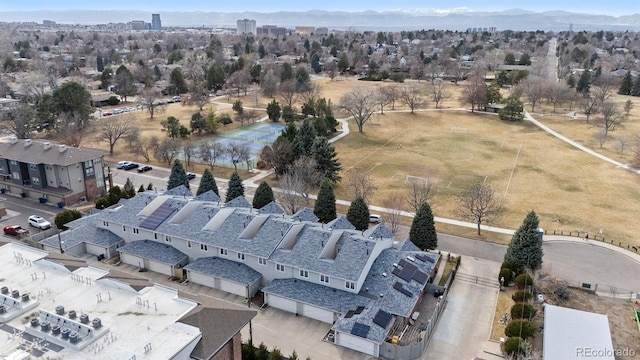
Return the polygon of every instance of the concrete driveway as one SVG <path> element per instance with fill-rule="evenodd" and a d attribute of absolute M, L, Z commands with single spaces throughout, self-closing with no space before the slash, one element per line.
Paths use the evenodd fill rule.
<path fill-rule="evenodd" d="M 501 358 L 499 344 L 486 340 L 489 338 L 499 289 L 496 277 L 500 266 L 498 262 L 470 257 L 463 257 L 457 276 L 448 295 L 446 307 L 440 319 L 436 330 L 427 348 L 423 359 L 441 360 L 446 359 L 454 359 L 467 360 L 477 357 L 490 360 Z"/>

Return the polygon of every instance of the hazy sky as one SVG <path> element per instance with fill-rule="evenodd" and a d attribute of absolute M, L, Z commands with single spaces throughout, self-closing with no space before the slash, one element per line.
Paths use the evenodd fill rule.
<path fill-rule="evenodd" d="M 562 10 L 585 13 L 591 13 L 617 16 L 631 14 L 640 13 L 640 6 L 637 0 L 582 1 L 568 0 L 557 1 L 541 0 L 525 2 L 507 2 L 503 0 L 462 1 L 458 0 L 449 0 L 445 2 L 424 0 L 405 0 L 401 1 L 379 0 L 354 0 L 350 1 L 340 0 L 325 0 L 321 1 L 295 0 L 250 1 L 253 5 L 243 1 L 207 0 L 172 1 L 164 0 L 111 0 L 103 1 L 69 0 L 60 1 L 44 0 L 0 0 L 0 11 L 31 10 L 50 9 L 54 10 L 83 9 L 108 10 L 108 9 L 137 10 L 154 12 L 171 11 L 207 11 L 230 12 L 255 11 L 263 12 L 286 11 L 300 11 L 317 9 L 324 10 L 358 11 L 369 10 L 383 11 L 400 9 L 409 10 L 441 10 L 445 12 L 450 9 L 461 8 L 490 11 L 520 8 L 533 11 Z"/>

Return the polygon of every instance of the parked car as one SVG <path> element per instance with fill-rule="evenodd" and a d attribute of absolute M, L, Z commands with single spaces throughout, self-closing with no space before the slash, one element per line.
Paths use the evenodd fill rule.
<path fill-rule="evenodd" d="M 186 173 L 188 180 L 192 180 L 192 179 L 196 178 L 196 174 L 191 172 L 187 172 L 187 175 Z"/>
<path fill-rule="evenodd" d="M 135 163 L 130 163 L 128 164 L 127 164 L 121 169 L 125 170 L 129 170 L 134 169 L 139 167 L 139 164 Z"/>
<path fill-rule="evenodd" d="M 376 214 L 371 214 L 369 217 L 369 223 L 377 224 L 381 222 L 381 216 Z"/>
<path fill-rule="evenodd" d="M 45 230 L 51 228 L 51 223 L 42 217 L 37 215 L 33 215 L 28 218 L 29 225 L 40 229 L 41 230 Z"/>
<path fill-rule="evenodd" d="M 129 161 L 118 161 L 116 165 L 118 169 L 122 169 L 126 166 L 132 163 Z"/>
<path fill-rule="evenodd" d="M 138 168 L 137 171 L 138 172 L 143 173 L 141 172 L 145 172 L 153 169 L 152 168 L 152 167 L 148 165 L 144 165 L 144 166 Z"/>
<path fill-rule="evenodd" d="M 6 235 L 21 236 L 26 235 L 30 232 L 26 229 L 24 229 L 19 225 L 8 225 L 3 228 L 4 234 Z"/>

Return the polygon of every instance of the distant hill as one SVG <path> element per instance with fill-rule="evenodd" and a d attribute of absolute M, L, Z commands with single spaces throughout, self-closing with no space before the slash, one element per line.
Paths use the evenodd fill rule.
<path fill-rule="evenodd" d="M 576 30 L 640 30 L 640 14 L 627 15 L 618 17 L 557 11 L 535 12 L 519 9 L 513 9 L 499 12 L 473 11 L 465 11 L 443 15 L 414 11 L 378 12 L 374 11 L 354 12 L 328 11 L 316 10 L 300 12 L 242 12 L 230 13 L 208 12 L 178 12 L 174 11 L 160 12 L 163 26 L 215 26 L 234 27 L 237 19 L 247 18 L 256 20 L 258 26 L 266 24 L 291 27 L 303 25 L 308 26 L 325 26 L 332 29 L 383 30 L 403 30 L 432 29 L 465 30 L 469 28 L 484 28 L 495 27 L 499 30 L 550 30 L 555 31 L 568 30 L 570 25 Z M 0 11 L 0 20 L 7 22 L 32 21 L 40 23 L 44 20 L 52 20 L 60 23 L 85 24 L 126 23 L 133 20 L 151 21 L 151 12 L 141 11 L 110 10 L 106 11 L 80 10 L 57 11 L 53 10 L 27 11 Z"/>

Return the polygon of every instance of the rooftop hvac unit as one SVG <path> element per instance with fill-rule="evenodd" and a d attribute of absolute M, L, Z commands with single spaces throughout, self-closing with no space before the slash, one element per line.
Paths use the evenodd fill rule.
<path fill-rule="evenodd" d="M 32 327 L 36 327 L 39 326 L 39 319 L 37 318 L 32 318 L 30 321 L 30 323 Z"/>
<path fill-rule="evenodd" d="M 24 142 L 24 146 L 27 147 L 31 145 L 32 144 L 32 140 L 30 139 L 25 139 Z"/>
<path fill-rule="evenodd" d="M 61 338 L 65 340 L 68 339 L 71 332 L 72 331 L 68 328 L 62 328 L 61 331 Z"/>
<path fill-rule="evenodd" d="M 3 314 L 7 313 L 6 312 L 6 307 L 4 305 L 0 305 L 0 315 Z"/>
<path fill-rule="evenodd" d="M 61 330 L 60 326 L 56 325 L 54 325 L 51 329 L 52 335 L 55 336 L 59 335 Z"/>
<path fill-rule="evenodd" d="M 4 287 L 0 288 L 0 292 L 5 295 L 9 293 L 9 290 L 7 286 L 2 286 Z"/>
<path fill-rule="evenodd" d="M 89 316 L 86 314 L 81 314 L 80 317 L 80 322 L 83 324 L 88 324 L 89 322 Z"/>
<path fill-rule="evenodd" d="M 11 136 L 10 139 L 10 143 L 12 144 L 16 144 L 18 142 L 18 138 L 15 136 Z"/>
<path fill-rule="evenodd" d="M 101 320 L 100 318 L 95 318 L 92 320 L 92 324 L 94 328 L 94 329 L 98 329 L 102 327 Z"/>
<path fill-rule="evenodd" d="M 44 142 L 43 145 L 43 149 L 46 150 L 50 149 L 52 147 L 52 143 L 50 142 Z"/>
<path fill-rule="evenodd" d="M 69 335 L 69 340 L 71 344 L 77 344 L 79 340 L 79 336 L 78 333 L 74 332 L 70 334 Z"/>
<path fill-rule="evenodd" d="M 65 312 L 64 306 L 60 305 L 58 305 L 57 307 L 56 305 L 55 311 L 57 315 L 63 315 Z"/>
<path fill-rule="evenodd" d="M 46 321 L 43 321 L 40 323 L 41 331 L 46 332 L 48 332 L 50 329 L 50 323 Z"/>
<path fill-rule="evenodd" d="M 22 302 L 28 302 L 30 299 L 30 297 L 28 293 L 24 293 L 23 295 L 22 293 Z"/>
<path fill-rule="evenodd" d="M 75 310 L 70 310 L 72 311 L 69 311 L 68 315 L 70 319 L 75 319 L 77 316 L 77 314 Z"/>
<path fill-rule="evenodd" d="M 62 145 L 58 145 L 58 149 L 60 153 L 61 151 L 61 153 L 66 151 L 66 145 L 60 144 Z"/>
<path fill-rule="evenodd" d="M 11 292 L 11 296 L 14 298 L 19 298 L 20 296 L 20 294 L 18 290 L 14 290 Z"/>

